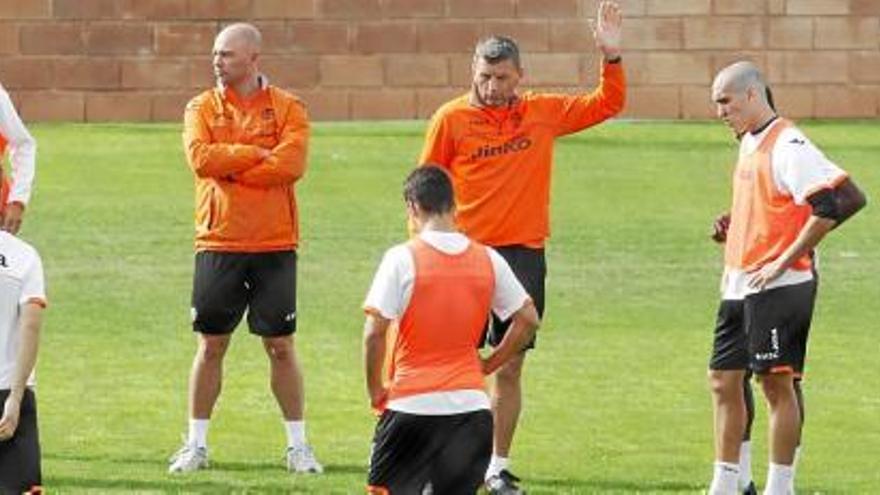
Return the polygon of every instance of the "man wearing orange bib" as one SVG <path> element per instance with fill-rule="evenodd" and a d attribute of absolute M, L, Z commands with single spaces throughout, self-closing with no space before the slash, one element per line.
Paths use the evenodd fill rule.
<path fill-rule="evenodd" d="M 622 15 L 616 2 L 602 1 L 593 27 L 596 46 L 603 55 L 599 88 L 580 94 L 560 94 L 537 92 L 517 92 L 518 83 L 525 74 L 516 41 L 502 36 L 490 36 L 477 43 L 473 60 L 471 91 L 446 103 L 436 111 L 428 128 L 420 163 L 436 163 L 448 170 L 455 188 L 457 226 L 468 236 L 497 250 L 507 261 L 534 301 L 539 314 L 543 316 L 546 270 L 544 246 L 549 234 L 550 184 L 554 147 L 557 138 L 578 132 L 611 118 L 623 109 L 625 97 L 625 79 L 621 58 L 621 37 Z M 511 495 L 523 493 L 517 484 L 518 478 L 509 471 L 509 457 L 522 405 L 521 377 L 526 355 L 522 352 L 496 373 L 493 391 L 493 411 L 495 422 L 493 457 L 486 474 L 486 484 L 490 494 Z M 495 318 L 488 327 L 486 342 L 493 347 L 499 343 L 510 323 Z"/>
<path fill-rule="evenodd" d="M 30 198 L 32 185 L 35 173 L 35 165 L 36 145 L 35 141 L 23 124 L 13 105 L 7 91 L 0 85 L 0 163 L 8 150 L 12 173 L 11 180 L 0 166 L 0 228 L 12 234 L 17 234 L 20 228 L 25 207 Z"/>
<path fill-rule="evenodd" d="M 418 235 L 411 240 L 387 250 L 364 303 L 366 315 L 364 354 L 367 386 L 371 404 L 382 415 L 375 432 L 368 482 L 368 494 L 419 495 L 430 485 L 435 494 L 473 494 L 482 484 L 492 449 L 493 422 L 484 378 L 523 350 L 533 336 L 539 320 L 533 302 L 502 257 L 490 248 L 474 242 L 455 230 L 452 183 L 440 167 L 428 166 L 413 170 L 404 185 L 404 195 L 410 220 Z M 481 358 L 478 349 L 488 313 L 513 321 L 502 342 L 485 358 Z M 397 321 L 398 333 L 389 339 L 388 328 Z M 389 373 L 382 371 L 388 351 L 391 357 Z"/>
<path fill-rule="evenodd" d="M 768 101 L 765 80 L 754 64 L 741 61 L 722 70 L 713 82 L 712 95 L 719 116 L 741 139 L 740 155 L 733 179 L 733 199 L 725 242 L 725 268 L 721 287 L 722 299 L 718 312 L 709 375 L 715 410 L 716 463 L 709 494 L 722 495 L 756 492 L 748 477 L 740 477 L 740 450 L 747 419 L 742 383 L 748 370 L 757 375 L 770 409 L 770 459 L 765 495 L 787 495 L 793 492 L 795 450 L 799 441 L 802 416 L 793 381 L 803 373 L 808 335 L 816 293 L 814 249 L 827 233 L 853 212 L 842 211 L 835 187 L 847 180 L 847 174 L 824 156 L 792 123 L 777 116 Z"/>

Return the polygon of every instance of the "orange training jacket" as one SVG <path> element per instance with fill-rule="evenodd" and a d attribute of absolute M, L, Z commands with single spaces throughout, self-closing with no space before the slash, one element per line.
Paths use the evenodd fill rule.
<path fill-rule="evenodd" d="M 196 251 L 261 252 L 296 249 L 298 242 L 298 216 L 293 184 L 305 173 L 309 132 L 308 116 L 302 102 L 292 94 L 276 87 L 267 85 L 261 76 L 261 89 L 247 100 L 240 97 L 231 89 L 218 87 L 204 92 L 187 103 L 183 138 L 187 161 L 195 176 L 195 247 Z M 267 158 L 261 158 L 261 149 L 272 152 Z"/>

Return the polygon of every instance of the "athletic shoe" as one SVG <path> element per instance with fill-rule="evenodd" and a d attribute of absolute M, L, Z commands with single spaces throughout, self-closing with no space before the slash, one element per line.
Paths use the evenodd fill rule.
<path fill-rule="evenodd" d="M 286 453 L 286 462 L 288 471 L 298 473 L 307 473 L 318 474 L 323 473 L 323 467 L 317 460 L 310 446 L 306 445 L 288 447 Z"/>
<path fill-rule="evenodd" d="M 496 475 L 494 475 L 487 479 L 485 484 L 487 490 L 490 495 L 524 495 L 527 493 L 518 487 L 517 483 L 521 481 L 520 479 L 504 468 Z"/>
<path fill-rule="evenodd" d="M 750 483 L 747 488 L 743 490 L 743 495 L 758 495 L 758 493 L 755 485 L 754 482 L 750 482 Z"/>
<path fill-rule="evenodd" d="M 169 460 L 169 473 L 184 473 L 204 469 L 209 467 L 207 447 L 199 447 L 189 444 L 184 444 Z"/>

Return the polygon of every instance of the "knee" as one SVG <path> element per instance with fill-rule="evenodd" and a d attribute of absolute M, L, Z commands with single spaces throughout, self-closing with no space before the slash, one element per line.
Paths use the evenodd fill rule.
<path fill-rule="evenodd" d="M 263 340 L 264 348 L 269 358 L 274 362 L 286 362 L 294 360 L 294 351 L 292 339 L 285 337 L 278 337 L 276 338 L 266 338 Z"/>
<path fill-rule="evenodd" d="M 707 376 L 709 387 L 713 396 L 720 400 L 732 400 L 741 389 L 741 379 L 737 380 L 732 372 L 724 370 L 709 370 Z"/>
<path fill-rule="evenodd" d="M 524 356 L 521 355 L 513 359 L 503 366 L 497 371 L 496 379 L 500 385 L 514 386 L 519 385 L 522 371 Z"/>
<path fill-rule="evenodd" d="M 214 362 L 222 360 L 228 347 L 229 338 L 221 337 L 207 337 L 202 339 L 199 351 L 200 359 L 206 362 Z"/>
<path fill-rule="evenodd" d="M 789 375 L 785 374 L 779 375 L 771 374 L 762 377 L 761 384 L 764 394 L 770 406 L 774 407 L 785 402 L 790 400 L 794 402 L 796 400 L 794 388 Z"/>

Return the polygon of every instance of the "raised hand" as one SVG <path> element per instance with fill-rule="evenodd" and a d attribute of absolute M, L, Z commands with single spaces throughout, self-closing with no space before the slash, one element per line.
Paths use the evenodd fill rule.
<path fill-rule="evenodd" d="M 613 1 L 602 1 L 599 5 L 596 20 L 590 20 L 590 24 L 597 47 L 603 54 L 606 60 L 614 60 L 620 57 L 621 51 L 622 14 L 618 3 Z"/>

